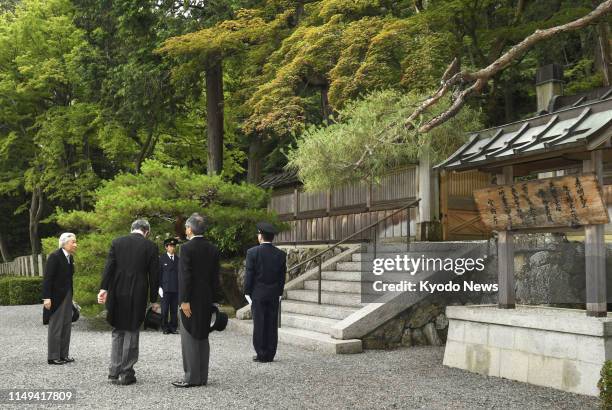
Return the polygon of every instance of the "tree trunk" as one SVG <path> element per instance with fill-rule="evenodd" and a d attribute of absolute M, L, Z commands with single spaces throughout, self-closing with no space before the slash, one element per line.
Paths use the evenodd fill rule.
<path fill-rule="evenodd" d="M 31 203 L 29 213 L 29 231 L 32 255 L 37 255 L 41 253 L 41 244 L 38 229 L 40 220 L 42 215 L 43 201 L 44 203 L 42 189 L 39 187 L 33 187 Z M 39 274 L 38 269 L 38 264 L 34 263 L 34 272 L 36 276 Z"/>
<path fill-rule="evenodd" d="M 260 181 L 261 173 L 261 163 L 262 157 L 261 153 L 262 149 L 262 142 L 260 136 L 253 136 L 250 141 L 248 159 L 247 182 L 255 184 Z"/>
<path fill-rule="evenodd" d="M 7 244 L 4 237 L 1 232 L 0 235 L 0 252 L 3 262 L 9 262 L 10 260 L 10 256 Z"/>
<path fill-rule="evenodd" d="M 328 123 L 332 121 L 331 114 L 331 112 L 329 104 L 328 95 L 329 86 L 330 85 L 326 84 L 321 86 L 321 108 L 323 120 Z"/>
<path fill-rule="evenodd" d="M 224 125 L 224 107 L 222 62 L 220 56 L 215 62 L 210 64 L 206 70 L 207 121 L 208 143 L 208 156 L 207 171 L 208 175 L 220 174 L 223 168 L 223 147 Z"/>
<path fill-rule="evenodd" d="M 604 80 L 604 86 L 608 86 L 612 85 L 612 50 L 610 46 L 610 28 L 608 22 L 602 18 L 595 27 L 597 42 L 595 49 L 595 65 L 597 69 L 602 72 Z M 597 6 L 596 2 L 594 0 L 593 5 Z"/>
<path fill-rule="evenodd" d="M 153 130 L 151 129 L 148 133 L 146 142 L 142 145 L 138 156 L 136 162 L 135 170 L 137 174 L 140 173 L 142 164 L 152 150 L 150 150 L 153 139 Z"/>

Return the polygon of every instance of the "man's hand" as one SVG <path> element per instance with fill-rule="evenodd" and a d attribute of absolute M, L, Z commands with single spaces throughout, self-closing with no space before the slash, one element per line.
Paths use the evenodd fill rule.
<path fill-rule="evenodd" d="M 50 310 L 51 308 L 52 302 L 51 304 L 51 299 L 43 299 L 43 305 L 45 309 Z"/>
<path fill-rule="evenodd" d="M 102 289 L 101 289 L 98 294 L 98 298 L 97 296 L 98 302 L 100 304 L 104 304 L 106 303 L 107 295 L 107 291 Z"/>
<path fill-rule="evenodd" d="M 190 303 L 186 303 L 184 301 L 180 306 L 181 309 L 187 318 L 190 318 L 192 314 L 190 307 Z"/>
<path fill-rule="evenodd" d="M 159 287 L 158 292 L 159 295 L 162 299 L 163 297 L 163 291 L 162 287 Z"/>

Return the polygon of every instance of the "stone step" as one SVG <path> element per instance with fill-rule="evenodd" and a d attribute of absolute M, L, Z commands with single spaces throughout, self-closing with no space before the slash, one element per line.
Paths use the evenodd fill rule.
<path fill-rule="evenodd" d="M 321 296 L 321 303 L 324 304 L 354 307 L 360 308 L 366 305 L 361 302 L 361 295 L 353 293 L 329 292 L 322 291 Z M 318 302 L 318 294 L 316 290 L 304 290 L 298 289 L 296 290 L 287 290 L 287 300 L 310 302 Z"/>
<path fill-rule="evenodd" d="M 353 281 L 343 281 L 321 280 L 321 290 L 331 292 L 356 293 L 361 293 L 361 282 Z M 309 290 L 318 290 L 319 283 L 318 280 L 308 280 L 304 282 L 304 289 Z"/>
<path fill-rule="evenodd" d="M 452 251 L 471 246 L 477 246 L 486 245 L 486 241 L 445 241 L 443 242 L 411 242 L 409 246 L 409 252 L 437 251 L 441 252 Z M 394 252 L 402 253 L 407 252 L 406 242 L 402 243 L 381 243 L 377 244 L 377 253 L 379 252 L 383 253 Z M 373 250 L 373 244 L 366 244 L 366 252 L 370 254 Z"/>
<path fill-rule="evenodd" d="M 349 262 L 340 262 L 336 263 L 335 270 L 338 271 L 354 271 L 358 272 L 365 271 L 372 271 L 373 266 L 371 262 L 366 261 L 360 262 L 351 261 Z M 429 258 L 443 258 L 450 257 L 449 254 L 438 254 L 434 255 L 432 254 Z M 399 265 L 403 268 L 403 258 Z M 404 272 L 402 271 L 391 270 L 386 272 L 394 272 L 392 271 L 400 272 Z M 420 257 L 420 253 L 419 256 L 414 257 L 416 258 Z M 430 270 L 432 266 L 434 265 L 430 265 Z"/>
<path fill-rule="evenodd" d="M 282 326 L 278 330 L 279 342 L 298 346 L 306 349 L 335 354 L 344 354 L 361 353 L 363 350 L 361 340 L 357 339 L 341 340 L 331 338 L 328 334 L 285 326 L 281 322 Z M 229 328 L 243 333 L 252 334 L 253 328 L 252 321 L 246 320 L 230 319 Z M 282 355 L 282 346 L 279 350 Z"/>
<path fill-rule="evenodd" d="M 350 307 L 335 305 L 321 304 L 321 305 L 311 302 L 304 302 L 289 300 L 283 300 L 281 304 L 282 313 L 294 313 L 315 316 L 341 320 L 349 316 L 360 308 L 354 307 Z"/>
<path fill-rule="evenodd" d="M 336 265 L 336 270 L 339 271 L 360 271 L 364 270 L 368 268 L 367 264 L 363 264 L 360 262 L 338 262 Z"/>
<path fill-rule="evenodd" d="M 281 313 L 281 324 L 288 327 L 307 330 L 327 334 L 331 334 L 331 327 L 340 321 L 339 319 L 335 319 L 323 317 L 307 315 L 295 313 Z"/>
<path fill-rule="evenodd" d="M 322 271 L 322 280 L 341 281 L 346 281 L 361 282 L 362 272 L 358 271 Z"/>
<path fill-rule="evenodd" d="M 414 251 L 408 252 L 404 249 L 403 251 L 391 252 L 383 252 L 377 251 L 376 258 L 393 258 L 397 255 L 406 255 L 410 258 L 418 258 L 424 255 L 426 257 L 434 257 L 441 253 L 444 254 L 447 252 L 446 250 L 438 252 L 439 251 L 427 251 L 429 250 L 421 251 Z M 359 252 L 351 254 L 352 262 L 372 261 L 374 256 L 373 252 Z"/>
<path fill-rule="evenodd" d="M 331 281 L 357 282 L 366 281 L 383 280 L 386 282 L 398 282 L 404 280 L 413 280 L 425 276 L 426 272 L 418 272 L 414 276 L 406 272 L 386 272 L 382 275 L 378 276 L 371 274 L 365 275 L 365 272 L 355 271 L 322 271 L 322 278 L 324 282 L 326 280 Z"/>

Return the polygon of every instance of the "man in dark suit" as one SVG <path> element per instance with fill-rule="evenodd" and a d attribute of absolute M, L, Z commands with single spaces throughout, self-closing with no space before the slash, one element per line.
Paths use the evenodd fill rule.
<path fill-rule="evenodd" d="M 286 267 L 286 253 L 276 247 L 272 243 L 276 230 L 270 223 L 261 222 L 257 224 L 259 246 L 252 247 L 247 251 L 244 294 L 251 300 L 251 308 L 253 319 L 253 345 L 257 355 L 252 358 L 257 362 L 272 362 L 276 353 L 278 338 L 278 315 L 280 300 L 282 296 L 285 283 Z"/>
<path fill-rule="evenodd" d="M 171 383 L 176 387 L 181 388 L 206 385 L 208 380 L 209 348 L 208 336 L 210 328 L 213 305 L 220 301 L 219 270 L 219 251 L 215 246 L 203 238 L 205 227 L 204 217 L 194 214 L 186 220 L 186 235 L 189 241 L 182 246 L 179 273 L 179 291 L 181 327 L 181 343 L 184 374 L 184 380 Z"/>
<path fill-rule="evenodd" d="M 178 294 L 178 276 L 179 258 L 175 253 L 177 242 L 176 238 L 169 238 L 164 241 L 166 252 L 160 256 L 160 290 L 162 314 L 162 322 L 161 326 L 164 334 L 177 334 Z M 168 324 L 168 314 L 170 317 L 170 321 Z"/>
<path fill-rule="evenodd" d="M 107 314 L 107 320 L 112 327 L 111 361 L 108 378 L 115 384 L 128 385 L 136 382 L 135 373 L 133 367 L 138 360 L 139 348 L 139 329 L 144 319 L 148 298 L 153 304 L 157 299 L 157 293 L 159 285 L 159 261 L 158 250 L 155 244 L 147 239 L 150 232 L 150 224 L 145 220 L 137 220 L 131 225 L 131 234 L 116 239 L 112 242 L 103 274 L 100 291 L 98 295 L 98 303 L 106 304 Z"/>
<path fill-rule="evenodd" d="M 72 317 L 73 276 L 74 272 L 73 255 L 77 248 L 76 236 L 71 233 L 63 233 L 59 239 L 59 249 L 51 253 L 47 259 L 43 283 L 43 303 L 45 310 L 44 315 L 50 315 L 48 319 L 48 364 L 57 365 L 73 362 L 75 360 L 68 356 L 71 333 Z"/>

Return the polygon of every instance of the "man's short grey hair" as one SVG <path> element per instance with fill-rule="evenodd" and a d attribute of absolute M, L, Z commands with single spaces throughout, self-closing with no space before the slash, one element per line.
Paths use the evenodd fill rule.
<path fill-rule="evenodd" d="M 148 221 L 144 219 L 138 219 L 133 222 L 131 226 L 131 231 L 138 230 L 142 231 L 143 232 L 149 232 L 150 230 L 150 225 Z"/>
<path fill-rule="evenodd" d="M 186 221 L 185 226 L 191 228 L 193 235 L 202 235 L 205 230 L 205 218 L 197 213 L 193 213 Z"/>
<path fill-rule="evenodd" d="M 59 238 L 58 245 L 59 243 L 59 248 L 63 248 L 68 242 L 72 240 L 76 240 L 76 237 L 74 233 L 66 232 L 67 233 L 62 233 Z"/>

